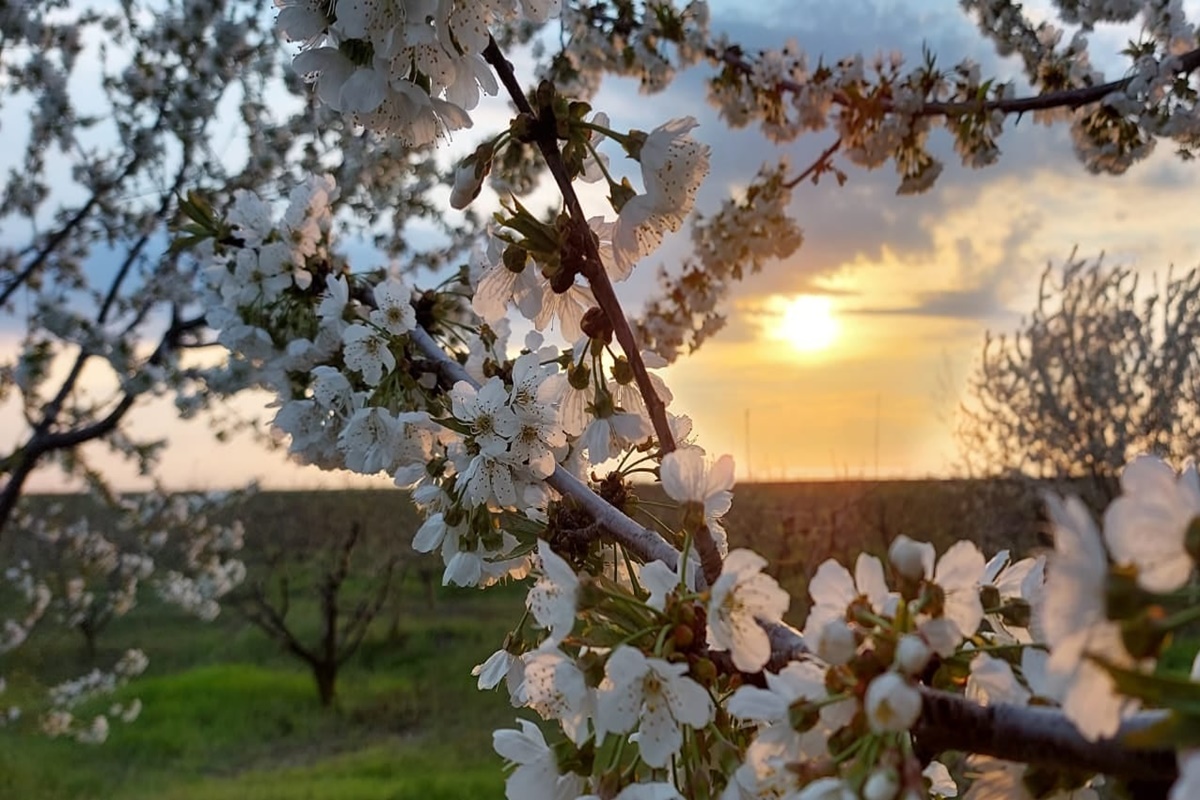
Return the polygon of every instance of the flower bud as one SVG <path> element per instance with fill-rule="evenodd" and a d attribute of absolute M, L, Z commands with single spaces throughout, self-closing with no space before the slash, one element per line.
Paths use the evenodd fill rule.
<path fill-rule="evenodd" d="M 567 371 L 567 378 L 568 382 L 572 388 L 578 391 L 582 391 L 589 388 L 591 379 L 590 368 L 585 364 L 581 363 L 577 365 L 572 364 Z"/>
<path fill-rule="evenodd" d="M 817 642 L 817 655 L 826 662 L 834 666 L 840 666 L 850 661 L 856 653 L 857 643 L 853 631 L 843 620 L 835 619 L 822 626 Z"/>
<path fill-rule="evenodd" d="M 508 271 L 519 274 L 523 272 L 527 265 L 529 255 L 527 250 L 523 246 L 514 243 L 507 246 L 503 252 L 502 259 L 504 266 Z"/>
<path fill-rule="evenodd" d="M 895 658 L 895 665 L 903 673 L 910 676 L 919 675 L 924 671 L 932 656 L 932 651 L 920 636 L 909 634 L 900 638 L 897 646 Z"/>
<path fill-rule="evenodd" d="M 465 209 L 480 193 L 484 179 L 490 171 L 490 162 L 478 162 L 474 154 L 462 161 L 456 169 L 454 183 L 450 198 L 450 204 L 454 209 L 459 210 Z"/>
<path fill-rule="evenodd" d="M 614 330 L 608 315 L 600 307 L 592 306 L 584 314 L 580 324 L 581 329 L 585 335 L 594 340 L 600 340 L 606 343 L 611 343 Z"/>
<path fill-rule="evenodd" d="M 883 769 L 872 773 L 863 787 L 863 800 L 894 800 L 899 790 L 899 780 L 895 772 L 889 769 Z"/>
<path fill-rule="evenodd" d="M 675 646 L 677 650 L 686 650 L 691 647 L 695 640 L 695 634 L 693 629 L 686 625 L 681 624 L 675 626 L 672 633 Z"/>
<path fill-rule="evenodd" d="M 872 681 L 867 690 L 864 700 L 864 705 L 869 725 L 877 733 L 909 731 L 920 717 L 922 706 L 921 694 L 905 678 L 895 672 L 886 672 Z"/>
<path fill-rule="evenodd" d="M 914 541 L 905 535 L 901 534 L 891 544 L 888 551 L 888 557 L 890 562 L 899 575 L 910 581 L 918 581 L 924 578 L 926 573 L 926 552 L 930 549 L 929 545 Z"/>

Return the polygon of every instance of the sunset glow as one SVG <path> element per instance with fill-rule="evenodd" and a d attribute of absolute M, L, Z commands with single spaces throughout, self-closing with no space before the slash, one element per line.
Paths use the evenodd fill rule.
<path fill-rule="evenodd" d="M 801 295 L 791 298 L 779 298 L 782 302 L 776 329 L 772 337 L 787 342 L 799 353 L 809 354 L 827 350 L 838 340 L 840 329 L 831 298 L 817 295 Z"/>

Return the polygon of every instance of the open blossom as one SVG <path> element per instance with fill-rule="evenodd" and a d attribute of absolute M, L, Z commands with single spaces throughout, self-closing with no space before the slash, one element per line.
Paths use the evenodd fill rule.
<path fill-rule="evenodd" d="M 554 551 L 545 540 L 539 539 L 538 546 L 542 575 L 528 593 L 526 604 L 537 622 L 550 633 L 550 641 L 558 643 L 569 634 L 575 622 L 579 580 L 571 566 Z"/>
<path fill-rule="evenodd" d="M 394 335 L 404 334 L 416 328 L 416 315 L 411 303 L 412 291 L 406 281 L 396 277 L 392 277 L 376 286 L 373 295 L 378 307 L 370 312 L 371 322 Z"/>
<path fill-rule="evenodd" d="M 543 292 L 539 272 L 527 257 L 519 266 L 519 271 L 515 271 L 502 257 L 502 240 L 489 235 L 487 249 L 477 245 L 471 255 L 471 266 L 482 271 L 472 301 L 472 309 L 488 323 L 493 323 L 505 317 L 509 303 L 514 303 L 525 318 L 532 320 L 541 312 Z"/>
<path fill-rule="evenodd" d="M 765 559 L 750 550 L 738 549 L 729 553 L 724 562 L 721 573 L 712 588 L 707 617 L 710 644 L 715 649 L 726 649 L 730 651 L 735 666 L 743 672 L 758 672 L 770 658 L 770 643 L 766 632 L 759 623 L 780 622 L 790 603 L 790 598 L 772 577 L 762 572 L 767 563 Z"/>
<path fill-rule="evenodd" d="M 766 689 L 747 685 L 738 688 L 726 705 L 732 717 L 758 723 L 758 731 L 746 754 L 744 764 L 736 772 L 731 786 L 735 784 L 740 797 L 783 796 L 797 789 L 797 774 L 788 765 L 814 761 L 828 754 L 830 736 L 853 720 L 858 708 L 857 701 L 850 697 L 837 702 L 827 702 L 828 692 L 825 683 L 827 665 L 814 660 L 791 662 L 778 673 L 764 672 Z M 820 705 L 815 724 L 803 732 L 797 731 L 791 721 L 792 708 L 805 701 Z"/>
<path fill-rule="evenodd" d="M 709 168 L 709 148 L 692 138 L 688 133 L 699 124 L 693 117 L 668 121 L 645 136 L 636 155 L 640 163 L 645 192 L 627 201 L 621 209 L 613 233 L 613 254 L 619 270 L 623 272 L 659 246 L 665 233 L 678 231 L 694 203 L 695 195 Z"/>
<path fill-rule="evenodd" d="M 1169 592 L 1183 587 L 1193 573 L 1196 564 L 1184 547 L 1189 526 L 1200 516 L 1200 479 L 1195 464 L 1190 464 L 1178 475 L 1170 466 L 1158 458 L 1143 456 L 1126 465 L 1121 476 L 1122 494 L 1109 505 L 1104 517 L 1104 538 L 1111 554 L 1118 563 L 1136 565 L 1138 585 L 1151 592 Z"/>
<path fill-rule="evenodd" d="M 367 384 L 373 386 L 378 385 L 385 374 L 395 369 L 396 363 L 395 357 L 390 348 L 388 339 L 371 327 L 361 324 L 353 324 L 343 331 L 344 359 L 347 367 L 360 373 Z"/>
<path fill-rule="evenodd" d="M 673 451 L 663 458 L 660 471 L 663 488 L 667 495 L 678 502 L 697 504 L 703 507 L 705 523 L 713 537 L 719 551 L 724 555 L 728 549 L 728 540 L 720 520 L 732 505 L 732 488 L 734 484 L 734 463 L 731 456 L 725 455 L 713 462 L 708 460 L 703 449 L 693 446 L 685 446 Z"/>
<path fill-rule="evenodd" d="M 1053 495 L 1047 495 L 1046 504 L 1054 529 L 1055 551 L 1049 566 L 1045 589 L 1044 620 L 1045 638 L 1052 651 L 1045 667 L 1047 674 L 1059 690 L 1064 711 L 1086 739 L 1092 740 L 1115 735 L 1123 715 L 1134 710 L 1133 701 L 1118 693 L 1110 675 L 1088 656 L 1102 657 L 1122 667 L 1132 666 L 1133 660 L 1125 649 L 1118 624 L 1107 618 L 1107 555 L 1089 512 L 1078 498 L 1072 497 L 1064 501 Z"/>
<path fill-rule="evenodd" d="M 508 441 L 517 433 L 519 425 L 516 415 L 509 406 L 509 393 L 500 377 L 494 377 L 477 390 L 467 382 L 461 381 L 455 384 L 450 393 L 454 416 L 469 425 L 481 452 L 493 456 L 499 456 L 507 451 Z"/>
<path fill-rule="evenodd" d="M 647 657 L 639 650 L 623 644 L 613 651 L 605 666 L 605 678 L 597 694 L 597 727 L 606 731 L 627 732 L 637 725 L 639 732 L 638 742 L 642 760 L 651 767 L 665 767 L 682 746 L 681 724 L 700 729 L 712 721 L 715 711 L 711 698 L 702 686 L 686 676 L 687 665 Z"/>
<path fill-rule="evenodd" d="M 921 632 L 940 655 L 947 656 L 953 653 L 964 638 L 974 635 L 983 619 L 983 609 L 979 594 L 979 586 L 986 564 L 982 554 L 974 543 L 960 540 L 948 549 L 938 561 L 931 580 L 945 593 L 942 616 L 923 622 L 920 627 Z"/>
<path fill-rule="evenodd" d="M 588 722 L 595 715 L 597 707 L 595 691 L 588 687 L 585 676 L 574 661 L 555 646 L 545 644 L 537 650 L 525 656 L 524 693 L 529 706 L 545 719 L 558 721 L 567 737 L 576 744 L 581 744 L 589 737 Z"/>
<path fill-rule="evenodd" d="M 510 800 L 574 800 L 583 786 L 582 778 L 572 773 L 565 775 L 559 774 L 555 753 L 547 744 L 541 730 L 529 720 L 517 719 L 520 730 L 504 729 L 493 731 L 493 747 L 500 756 L 518 765 L 506 781 L 506 797 Z"/>
<path fill-rule="evenodd" d="M 830 559 L 821 564 L 809 585 L 809 592 L 813 602 L 805 626 L 805 638 L 815 641 L 820 638 L 822 628 L 831 621 L 843 619 L 851 605 L 860 598 L 865 598 L 874 613 L 885 613 L 891 596 L 885 579 L 882 564 L 877 557 L 862 553 L 857 558 L 854 577 L 836 559 Z"/>

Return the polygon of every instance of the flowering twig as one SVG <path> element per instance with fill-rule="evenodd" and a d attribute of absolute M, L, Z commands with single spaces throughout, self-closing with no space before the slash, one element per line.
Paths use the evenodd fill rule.
<path fill-rule="evenodd" d="M 1111 93 L 1124 91 L 1134 79 L 1134 74 L 1124 78 L 1093 86 L 1045 93 L 1036 96 L 966 102 L 927 102 L 913 113 L 917 116 L 941 116 L 952 117 L 983 112 L 997 111 L 1007 114 L 1016 114 L 1060 108 L 1076 109 L 1102 100 Z M 742 56 L 739 48 L 728 47 L 721 51 L 709 49 L 708 54 L 710 58 L 728 65 L 747 75 L 754 74 L 754 66 Z M 1200 47 L 1177 57 L 1177 63 L 1173 70 L 1175 75 L 1185 75 L 1200 69 Z M 776 84 L 777 89 L 793 92 L 804 91 L 804 83 L 781 78 Z M 831 99 L 839 105 L 852 105 L 851 99 L 845 94 L 836 90 Z M 890 100 L 884 99 L 881 103 L 886 111 L 894 110 Z"/>
<path fill-rule="evenodd" d="M 783 184 L 788 189 L 794 188 L 809 177 L 813 177 L 814 181 L 821 174 L 831 169 L 830 162 L 832 158 L 840 149 L 843 142 L 842 137 L 838 137 L 829 147 L 825 149 L 815 161 L 803 171 Z"/>
<path fill-rule="evenodd" d="M 661 451 L 665 455 L 676 448 L 666 415 L 665 406 L 653 387 L 636 339 L 603 266 L 597 245 L 587 226 L 587 220 L 559 151 L 553 126 L 539 126 L 536 142 L 561 193 L 574 224 L 581 227 L 587 235 L 580 237 L 585 246 L 585 258 L 581 273 L 589 282 L 596 300 L 613 325 L 614 333 L 627 358 L 637 385 L 646 405 Z M 484 59 L 494 68 L 519 112 L 537 117 L 509 63 L 493 38 L 483 52 Z"/>
<path fill-rule="evenodd" d="M 670 543 L 656 533 L 639 525 L 618 509 L 607 502 L 561 466 L 556 466 L 554 473 L 547 480 L 548 484 L 563 495 L 572 497 L 586 510 L 610 537 L 647 562 L 661 560 L 673 569 L 677 567 L 679 553 Z M 472 378 L 460 364 L 449 357 L 424 329 L 418 326 L 408 334 L 423 354 L 438 365 L 443 374 L 454 381 L 464 381 L 478 389 L 481 385 Z"/>

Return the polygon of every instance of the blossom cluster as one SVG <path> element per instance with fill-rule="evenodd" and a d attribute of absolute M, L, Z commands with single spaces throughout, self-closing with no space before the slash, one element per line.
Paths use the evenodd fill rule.
<path fill-rule="evenodd" d="M 1141 704 L 1187 707 L 1186 681 L 1166 685 L 1151 671 L 1172 631 L 1194 618 L 1177 593 L 1193 574 L 1190 537 L 1195 479 L 1151 460 L 1130 464 L 1125 494 L 1106 517 L 1104 540 L 1077 500 L 1048 499 L 1057 544 L 1053 559 L 986 558 L 973 543 L 959 541 L 937 557 L 932 546 L 900 537 L 884 562 L 864 554 L 852 574 L 834 561 L 820 567 L 809 588 L 814 602 L 803 637 L 782 622 L 791 602 L 756 553 L 728 546 L 721 521 L 731 502 L 733 463 L 689 444 L 690 421 L 666 412 L 672 394 L 652 373 L 662 354 L 643 353 L 611 290 L 684 223 L 709 165 L 709 149 L 692 137 L 693 118 L 673 119 L 651 131 L 622 130 L 548 80 L 524 97 L 487 27 L 522 18 L 539 24 L 560 9 L 551 3 L 373 3 L 344 0 L 336 5 L 287 1 L 278 26 L 303 47 L 295 66 L 315 79 L 318 98 L 366 128 L 420 142 L 465 125 L 480 91 L 496 88 L 493 66 L 519 109 L 511 124 L 458 165 L 450 201 L 457 208 L 472 202 L 496 159 L 537 147 L 563 195 L 563 207 L 539 217 L 511 196 L 466 265 L 434 287 L 416 290 L 394 265 L 357 273 L 337 254 L 331 205 L 339 190 L 330 177 L 312 177 L 277 208 L 243 190 L 223 218 L 197 213 L 208 319 L 224 344 L 278 396 L 274 424 L 296 457 L 312 464 L 394 477 L 427 516 L 412 541 L 418 551 L 441 551 L 447 584 L 480 585 L 531 578 L 525 616 L 477 671 L 481 689 L 505 685 L 513 704 L 541 718 L 494 734 L 496 752 L 509 760 L 508 797 L 769 797 L 883 800 L 935 796 L 1025 796 L 1026 766 L 976 759 L 972 784 L 917 755 L 926 698 L 934 691 L 965 693 L 969 702 L 1056 705 L 1089 741 L 1111 736 Z M 611 25 L 659 25 L 684 61 L 704 53 L 722 66 L 713 92 L 732 123 L 761 117 L 777 139 L 833 125 L 844 155 L 867 168 L 895 160 L 905 193 L 927 189 L 941 168 L 924 147 L 936 116 L 952 120 L 964 162 L 990 164 L 1010 87 L 989 84 L 968 61 L 945 73 L 930 63 L 905 75 L 902 57 L 852 58 L 811 70 L 797 49 L 750 58 L 728 43 L 691 35 L 682 27 L 707 25 L 703 3 L 680 15 L 666 2 L 656 14 Z M 714 301 L 727 281 L 800 243 L 784 211 L 792 183 L 781 169 L 764 173 L 747 196 L 698 229 L 698 275 L 714 273 L 677 304 L 698 309 L 643 333 L 674 356 L 686 330 L 710 328 Z M 1078 40 L 1061 51 L 1055 30 L 1041 29 L 1028 66 L 1042 89 L 1094 83 Z M 653 475 L 677 509 L 673 522 L 645 512 L 631 477 Z M 614 219 L 584 211 L 571 181 L 606 180 Z M 642 188 L 613 177 L 606 141 L 639 163 Z M 509 343 L 511 305 L 537 329 L 520 344 Z M 1088 791 L 1094 776 L 1071 772 L 1052 791 Z M 647 87 L 670 74 L 648 57 Z M 1145 527 L 1171 534 L 1160 540 L 1129 533 Z M 637 47 L 663 54 L 648 36 Z M 1120 140 L 1117 158 L 1137 149 Z"/>
<path fill-rule="evenodd" d="M 0 632 L 0 653 L 20 647 L 47 618 L 82 635 L 90 652 L 109 623 L 133 611 L 147 583 L 167 602 L 206 622 L 219 614 L 219 600 L 244 580 L 245 566 L 236 557 L 244 542 L 240 521 L 229 519 L 234 505 L 245 497 L 245 492 L 167 493 L 160 490 L 114 499 L 101 494 L 87 498 L 95 503 L 93 514 L 76 516 L 61 505 L 23 509 L 9 530 L 15 535 L 13 547 L 26 556 L 3 574 L 6 582 L 24 605 L 23 617 L 5 620 Z M 26 716 L 37 718 L 40 731 L 52 736 L 68 735 L 84 743 L 102 743 L 107 737 L 110 720 L 133 721 L 141 711 L 137 698 L 84 721 L 72 710 L 82 703 L 109 693 L 144 671 L 148 662 L 142 650 L 129 650 L 109 671 L 97 669 L 51 688 L 44 701 L 32 708 L 10 707 L 0 719 L 14 723 Z"/>

